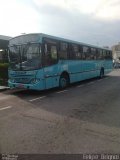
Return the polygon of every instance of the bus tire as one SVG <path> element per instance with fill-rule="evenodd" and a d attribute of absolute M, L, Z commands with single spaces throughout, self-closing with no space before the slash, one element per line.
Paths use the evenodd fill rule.
<path fill-rule="evenodd" d="M 101 68 L 100 73 L 100 77 L 99 75 L 100 79 L 104 77 L 104 68 Z"/>
<path fill-rule="evenodd" d="M 70 80 L 69 82 L 69 75 L 66 73 L 65 73 L 61 75 L 59 81 L 59 87 L 62 89 L 66 88 L 69 84 Z"/>

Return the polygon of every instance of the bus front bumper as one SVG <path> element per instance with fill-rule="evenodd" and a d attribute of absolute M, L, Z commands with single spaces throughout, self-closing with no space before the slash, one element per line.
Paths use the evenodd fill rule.
<path fill-rule="evenodd" d="M 17 83 L 13 83 L 9 81 L 8 80 L 8 85 L 10 88 L 11 89 L 24 89 L 37 90 L 44 90 L 45 89 L 44 82 L 41 82 L 33 84 L 25 84 Z"/>

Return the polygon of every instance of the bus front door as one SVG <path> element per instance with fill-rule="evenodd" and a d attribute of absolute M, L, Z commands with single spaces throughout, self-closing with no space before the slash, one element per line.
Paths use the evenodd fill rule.
<path fill-rule="evenodd" d="M 45 83 L 45 88 L 47 89 L 55 87 L 57 87 L 59 83 L 59 80 L 57 74 L 58 76 L 58 68 L 57 64 L 52 66 L 46 67 L 45 66 L 44 71 Z"/>
<path fill-rule="evenodd" d="M 57 78 L 58 72 L 58 58 L 57 49 L 57 45 L 55 44 L 48 44 L 50 43 L 44 45 L 45 47 L 45 59 L 44 63 L 45 61 L 44 73 L 46 88 L 47 89 L 52 88 L 58 86 L 58 76 Z"/>

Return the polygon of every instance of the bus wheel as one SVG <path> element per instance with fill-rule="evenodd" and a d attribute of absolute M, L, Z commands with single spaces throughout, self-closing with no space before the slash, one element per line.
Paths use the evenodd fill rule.
<path fill-rule="evenodd" d="M 69 76 L 65 74 L 64 74 L 60 76 L 59 83 L 59 87 L 62 89 L 66 88 L 68 86 L 69 82 Z"/>
<path fill-rule="evenodd" d="M 104 76 L 104 71 L 103 67 L 100 71 L 100 78 L 103 78 Z"/>

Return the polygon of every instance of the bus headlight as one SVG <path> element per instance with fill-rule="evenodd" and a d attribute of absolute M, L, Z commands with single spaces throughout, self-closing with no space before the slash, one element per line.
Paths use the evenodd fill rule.
<path fill-rule="evenodd" d="M 41 80 L 37 78 L 33 78 L 31 81 L 32 84 L 35 83 L 39 82 Z"/>
<path fill-rule="evenodd" d="M 13 83 L 15 83 L 15 79 L 11 78 L 10 77 L 10 82 Z"/>

